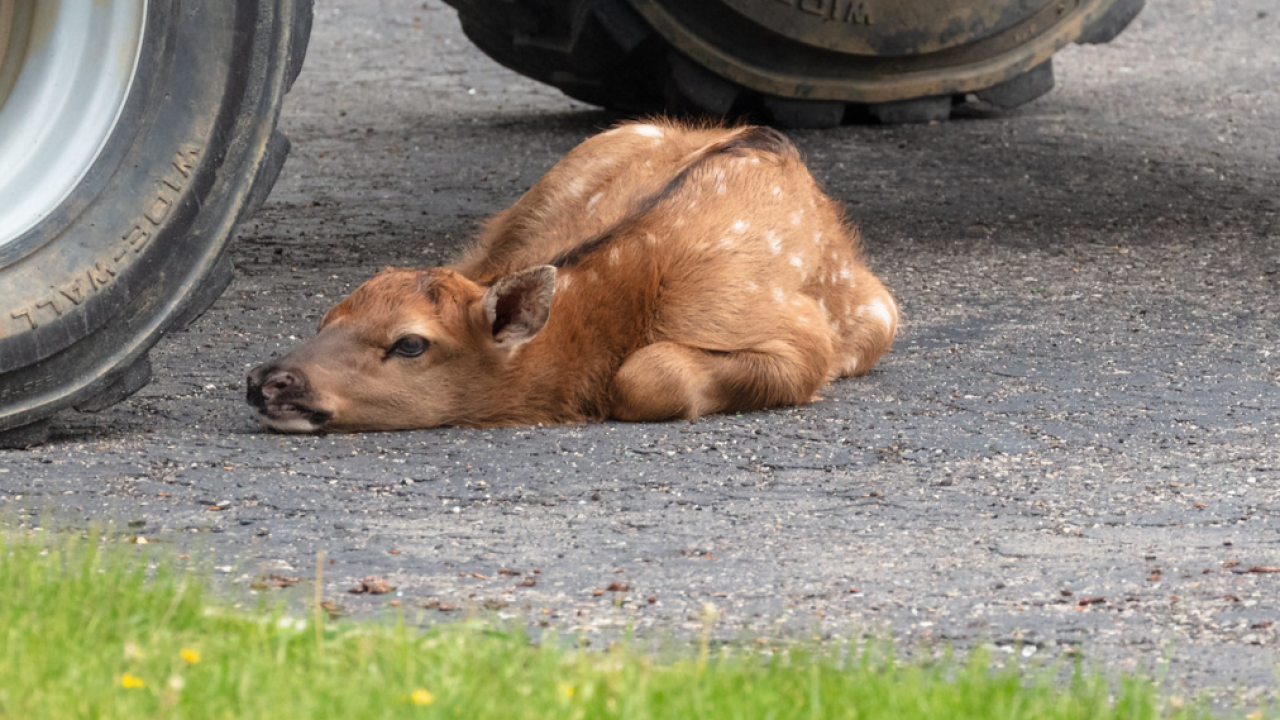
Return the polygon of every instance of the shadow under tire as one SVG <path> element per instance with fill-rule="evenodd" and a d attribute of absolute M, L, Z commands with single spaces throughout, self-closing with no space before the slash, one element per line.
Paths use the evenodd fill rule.
<path fill-rule="evenodd" d="M 10 446 L 39 441 L 47 435 L 48 418 L 63 408 L 102 409 L 140 389 L 150 377 L 149 351 L 162 335 L 187 325 L 215 301 L 234 275 L 226 251 L 237 222 L 251 215 L 267 196 L 286 158 L 290 143 L 276 128 L 283 99 L 302 66 L 312 19 L 312 0 L 213 0 L 197 3 L 151 0 L 146 5 L 133 75 L 120 103 L 118 119 L 74 188 L 30 227 L 8 236 L 0 225 L 0 437 Z M 11 108 L 0 103 L 0 116 Z"/>

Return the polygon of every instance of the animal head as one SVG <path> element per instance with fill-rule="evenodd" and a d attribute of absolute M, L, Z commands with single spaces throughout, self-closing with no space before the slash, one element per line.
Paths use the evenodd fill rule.
<path fill-rule="evenodd" d="M 385 270 L 359 287 L 325 315 L 317 335 L 284 356 L 249 372 L 246 397 L 265 426 L 281 432 L 352 431 L 422 428 L 453 424 L 469 424 L 491 395 L 500 394 L 511 356 L 538 333 L 549 318 L 556 274 L 554 266 L 537 266 L 502 277 L 486 288 L 446 268 Z"/>

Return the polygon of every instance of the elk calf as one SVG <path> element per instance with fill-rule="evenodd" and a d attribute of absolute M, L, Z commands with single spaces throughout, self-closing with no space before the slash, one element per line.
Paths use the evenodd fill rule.
<path fill-rule="evenodd" d="M 510 208 L 489 219 L 475 245 L 452 268 L 386 269 L 325 314 L 318 336 L 248 376 L 248 398 L 268 428 L 288 432 L 375 430 L 570 422 L 590 419 L 663 420 L 804 403 L 828 380 L 865 374 L 892 342 L 898 322 L 897 305 L 860 257 L 857 231 L 847 224 L 839 205 L 824 195 L 789 141 L 777 131 L 761 127 L 699 128 L 664 121 L 626 124 L 591 138 L 575 148 Z"/>

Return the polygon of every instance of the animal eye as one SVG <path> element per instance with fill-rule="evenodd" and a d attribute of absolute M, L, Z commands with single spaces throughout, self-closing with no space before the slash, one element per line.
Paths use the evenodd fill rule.
<path fill-rule="evenodd" d="M 397 355 L 408 358 L 417 357 L 424 353 L 429 343 L 426 339 L 415 335 L 411 335 L 400 338 L 388 351 L 388 355 Z"/>

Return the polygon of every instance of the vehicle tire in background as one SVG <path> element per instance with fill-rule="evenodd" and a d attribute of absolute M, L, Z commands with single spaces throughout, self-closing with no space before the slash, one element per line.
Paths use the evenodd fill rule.
<path fill-rule="evenodd" d="M 151 376 L 147 352 L 165 332 L 183 327 L 216 300 L 233 275 L 225 250 L 235 225 L 263 203 L 285 160 L 290 143 L 276 128 L 283 98 L 301 67 L 311 26 L 312 0 L 214 0 L 180 3 L 173 0 L 0 0 L 0 299 L 0 447 L 36 444 L 47 436 L 48 418 L 62 408 L 104 409 L 142 387 Z"/>
<path fill-rule="evenodd" d="M 747 115 L 785 127 L 830 127 L 852 119 L 904 124 L 946 119 L 954 106 L 972 96 L 1000 107 L 1017 107 L 1053 88 L 1052 55 L 1071 42 L 1101 43 L 1113 39 L 1141 11 L 1143 0 L 685 0 L 446 0 L 458 10 L 464 31 L 480 49 L 509 68 L 556 87 L 572 97 L 601 106 L 636 113 L 668 112 L 716 116 Z"/>

